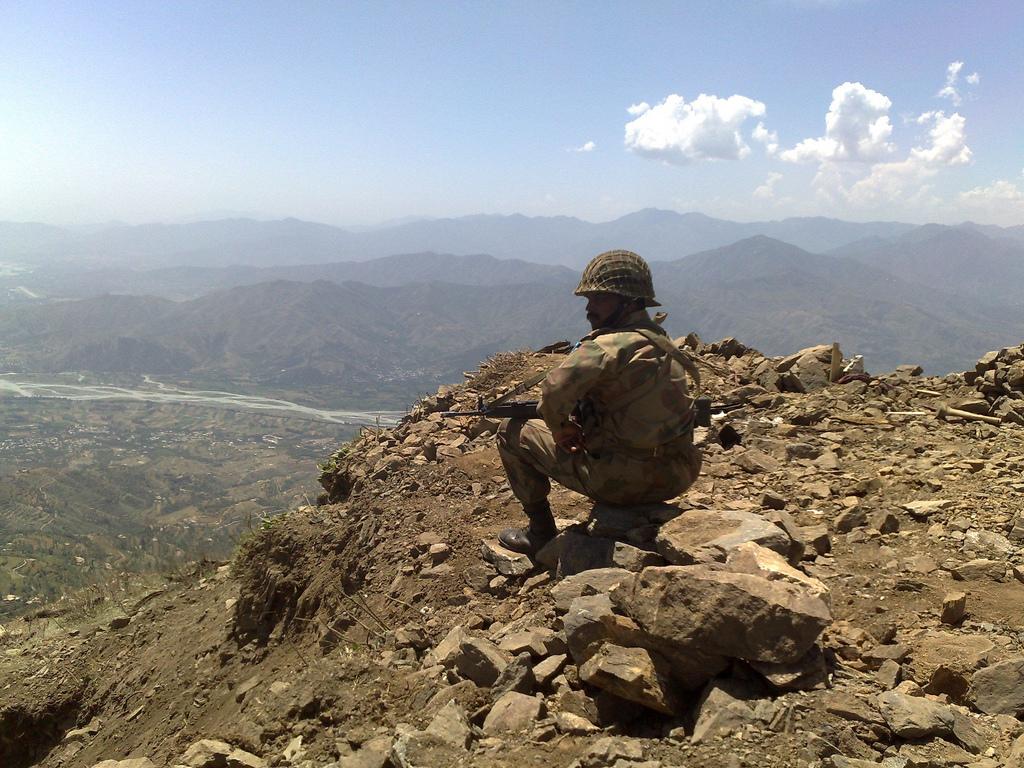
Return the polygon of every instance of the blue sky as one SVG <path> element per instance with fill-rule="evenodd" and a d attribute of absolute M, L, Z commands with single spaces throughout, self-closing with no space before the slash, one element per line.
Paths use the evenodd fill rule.
<path fill-rule="evenodd" d="M 233 212 L 296 217 L 336 224 L 372 224 L 399 217 L 515 212 L 606 220 L 646 206 L 747 220 L 818 214 L 843 218 L 1024 224 L 1024 44 L 1024 4 L 1017 2 L 876 2 L 871 0 L 657 3 L 58 2 L 6 0 L 0 8 L 0 220 L 70 223 L 167 221 Z"/>

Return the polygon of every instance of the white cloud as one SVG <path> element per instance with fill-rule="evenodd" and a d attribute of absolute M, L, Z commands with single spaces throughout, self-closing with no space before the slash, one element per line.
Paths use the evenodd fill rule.
<path fill-rule="evenodd" d="M 766 109 L 763 103 L 741 95 L 733 95 L 727 98 L 701 94 L 688 104 L 682 96 L 673 93 L 657 106 L 634 112 L 647 104 L 635 105 L 628 110 L 638 117 L 625 125 L 625 146 L 635 153 L 674 164 L 683 165 L 703 160 L 730 159 L 741 159 L 749 155 L 750 149 L 743 139 L 739 129 L 748 118 L 764 116 Z"/>
<path fill-rule="evenodd" d="M 570 151 L 580 153 L 586 153 L 593 152 L 596 148 L 596 143 L 592 141 L 588 141 L 583 144 L 577 147 L 572 148 Z"/>
<path fill-rule="evenodd" d="M 781 153 L 781 159 L 791 162 L 819 161 L 854 161 L 867 162 L 880 159 L 892 152 L 893 146 L 889 142 L 892 132 L 892 125 L 888 113 L 892 103 L 888 97 L 857 82 L 845 82 L 833 90 L 831 103 L 825 118 L 826 128 L 824 137 L 805 139 L 794 147 Z"/>
<path fill-rule="evenodd" d="M 976 203 L 1009 202 L 1024 203 L 1024 192 L 1013 182 L 1006 180 L 998 180 L 986 187 L 976 187 L 960 194 L 961 201 L 968 203 Z"/>
<path fill-rule="evenodd" d="M 775 156 L 779 146 L 778 135 L 776 131 L 769 131 L 762 122 L 758 122 L 751 135 L 752 139 L 761 143 L 765 146 L 766 153 L 770 156 Z"/>
<path fill-rule="evenodd" d="M 627 108 L 627 112 L 631 115 L 638 116 L 650 110 L 650 105 L 646 102 L 639 102 L 641 103 L 634 104 Z"/>
<path fill-rule="evenodd" d="M 960 204 L 970 211 L 971 218 L 1007 226 L 1018 226 L 1024 223 L 1024 191 L 1016 182 L 998 179 L 987 186 L 979 186 L 961 193 L 959 197 Z"/>
<path fill-rule="evenodd" d="M 960 74 L 965 62 L 957 60 L 950 63 L 947 67 L 947 72 L 945 84 L 936 95 L 940 98 L 946 98 L 950 100 L 954 106 L 959 106 L 962 102 L 962 96 L 958 87 Z M 977 85 L 980 81 L 980 76 L 976 71 L 966 76 L 965 81 L 971 85 Z"/>
<path fill-rule="evenodd" d="M 770 172 L 764 183 L 756 188 L 753 192 L 753 197 L 763 200 L 772 200 L 775 196 L 774 186 L 783 178 L 783 174 L 776 172 Z"/>
<path fill-rule="evenodd" d="M 965 118 L 958 113 L 954 113 L 948 117 L 941 111 L 923 113 L 915 120 L 919 125 L 933 124 L 929 133 L 931 147 L 916 147 L 911 150 L 911 156 L 929 165 L 960 165 L 970 162 L 972 153 L 965 140 Z"/>
<path fill-rule="evenodd" d="M 948 116 L 941 111 L 923 113 L 914 121 L 920 125 L 931 125 L 928 133 L 929 145 L 912 147 L 907 158 L 901 161 L 873 164 L 868 175 L 852 185 L 846 197 L 853 202 L 864 204 L 901 200 L 919 201 L 930 189 L 922 183 L 927 179 L 935 175 L 944 167 L 966 164 L 971 160 L 972 152 L 966 143 L 965 120 L 958 112 Z"/>

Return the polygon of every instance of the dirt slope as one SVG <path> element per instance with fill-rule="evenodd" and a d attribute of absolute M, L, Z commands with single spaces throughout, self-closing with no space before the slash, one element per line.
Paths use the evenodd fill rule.
<path fill-rule="evenodd" d="M 465 384 L 421 401 L 396 430 L 369 431 L 334 457 L 327 481 L 334 502 L 295 510 L 247 539 L 231 564 L 214 564 L 149 591 L 109 595 L 92 605 L 66 606 L 0 627 L 0 766 L 90 767 L 103 760 L 148 757 L 156 766 L 176 766 L 197 739 L 220 739 L 275 766 L 373 765 L 373 749 L 413 739 L 403 724 L 422 730 L 449 701 L 455 701 L 474 723 L 471 748 L 409 757 L 406 764 L 494 766 L 643 765 L 852 765 L 889 758 L 889 765 L 1015 765 L 1012 743 L 1024 730 L 1014 714 L 993 714 L 977 671 L 1023 655 L 1024 587 L 1019 580 L 1024 456 L 1021 426 L 937 421 L 934 407 L 977 397 L 961 376 L 923 380 L 905 372 L 801 393 L 776 391 L 801 364 L 767 360 L 731 341 L 697 348 L 710 367 L 705 387 L 718 401 L 745 403 L 725 421 L 742 435 L 742 444 L 727 450 L 716 441 L 724 422 L 697 436 L 706 447 L 703 477 L 679 503 L 686 508 L 761 510 L 784 507 L 811 540 L 826 525 L 832 551 L 805 559 L 803 569 L 829 586 L 834 620 L 821 641 L 830 667 L 827 683 L 811 691 L 763 690 L 744 715 L 698 742 L 692 741 L 692 716 L 668 717 L 606 697 L 582 683 L 570 660 L 556 686 L 534 685 L 544 704 L 536 719 L 519 735 L 480 731 L 496 694 L 436 660 L 435 648 L 455 626 L 481 638 L 505 639 L 513 629 L 562 628 L 550 591 L 556 580 L 544 570 L 507 578 L 481 559 L 481 541 L 520 519 L 493 445 L 493 424 L 475 418 L 443 422 L 437 411 L 492 397 L 561 358 L 558 354 L 506 354 L 491 359 Z M 977 738 L 933 731 L 914 738 L 881 715 L 877 697 L 903 679 L 924 686 L 938 704 L 957 703 Z M 557 517 L 585 519 L 591 504 L 573 492 L 557 488 L 552 498 Z M 939 621 L 945 594 L 966 593 L 966 618 L 951 625 Z M 687 695 L 687 710 L 699 705 L 699 691 Z"/>

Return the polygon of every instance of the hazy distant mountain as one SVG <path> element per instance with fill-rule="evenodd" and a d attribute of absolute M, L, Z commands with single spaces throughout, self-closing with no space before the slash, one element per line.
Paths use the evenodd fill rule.
<path fill-rule="evenodd" d="M 763 233 L 813 251 L 829 250 L 865 237 L 893 237 L 914 229 L 913 225 L 881 222 L 855 223 L 823 218 L 797 218 L 766 222 L 742 223 L 716 219 L 700 214 L 646 209 L 609 222 L 593 223 L 570 217 L 539 217 L 487 215 L 416 221 L 357 232 L 293 219 L 270 221 L 231 219 L 195 223 L 118 226 L 87 234 L 66 233 L 66 238 L 48 244 L 34 241 L 22 249 L 16 243 L 0 252 L 0 260 L 23 258 L 37 262 L 145 269 L 178 266 L 279 266 L 344 261 L 361 261 L 385 256 L 426 251 L 464 255 L 486 253 L 498 258 L 579 267 L 598 252 L 612 248 L 631 248 L 651 260 L 670 260 Z"/>
<path fill-rule="evenodd" d="M 178 300 L 194 298 L 219 290 L 277 280 L 308 282 L 326 280 L 337 283 L 354 281 L 380 287 L 390 287 L 422 282 L 436 281 L 464 285 L 505 285 L 540 282 L 559 284 L 574 283 L 578 278 L 578 272 L 562 267 L 538 264 L 517 260 L 501 260 L 485 255 L 458 256 L 447 254 L 418 253 L 383 257 L 367 261 L 301 265 L 285 267 L 175 267 L 151 270 L 135 270 L 120 268 L 80 271 L 56 268 L 43 269 L 13 281 L 27 284 L 35 291 L 54 297 L 85 298 L 109 293 L 154 295 Z"/>
<path fill-rule="evenodd" d="M 904 280 L 878 268 L 847 258 L 833 258 L 812 254 L 771 238 L 757 237 L 723 248 L 690 256 L 676 262 L 654 265 L 656 284 L 662 299 L 674 313 L 675 326 L 698 329 L 709 340 L 730 334 L 771 354 L 780 354 L 813 344 L 839 341 L 846 353 L 864 353 L 869 367 L 876 370 L 907 362 L 922 363 L 932 374 L 964 369 L 986 350 L 1019 342 L 1024 336 L 1024 311 L 985 303 L 914 280 Z"/>
<path fill-rule="evenodd" d="M 979 303 L 1024 306 L 1024 243 L 1010 238 L 991 238 L 974 228 L 925 225 L 894 239 L 859 241 L 835 250 L 833 254 L 849 257 L 882 270 L 906 282 L 923 286 Z"/>
<path fill-rule="evenodd" d="M 236 288 L 179 304 L 152 297 L 106 297 L 0 311 L 0 369 L 47 372 L 82 370 L 103 372 L 171 374 L 205 380 L 243 380 L 274 387 L 333 386 L 340 395 L 376 382 L 405 381 L 416 391 L 459 376 L 461 370 L 493 352 L 533 344 L 538 339 L 583 334 L 586 323 L 577 301 L 567 301 L 564 285 L 477 286 L 425 283 L 395 288 L 380 288 L 357 283 L 275 281 Z"/>
<path fill-rule="evenodd" d="M 404 268 L 406 285 L 385 287 L 356 283 L 274 281 L 237 287 L 184 302 L 135 297 L 105 297 L 0 311 L 0 364 L 9 369 L 44 371 L 77 370 L 173 374 L 200 380 L 246 381 L 269 387 L 326 388 L 340 394 L 392 385 L 402 392 L 419 391 L 457 376 L 489 352 L 578 337 L 586 331 L 582 300 L 571 295 L 576 273 L 535 265 L 429 254 L 357 265 L 367 276 L 396 281 Z M 839 341 L 847 353 L 863 353 L 871 370 L 883 370 L 904 362 L 919 362 L 935 373 L 968 368 L 983 352 L 1024 339 L 1024 311 L 991 302 L 979 302 L 920 280 L 907 280 L 851 258 L 813 254 L 778 240 L 760 236 L 669 262 L 653 263 L 658 296 L 670 314 L 667 327 L 676 336 L 695 330 L 707 340 L 733 335 L 769 354 L 783 354 L 811 344 Z M 537 273 L 543 278 L 532 283 L 468 284 L 469 280 L 518 280 Z M 417 263 L 426 277 L 448 276 L 464 284 L 414 279 Z"/>
<path fill-rule="evenodd" d="M 66 247 L 73 237 L 72 233 L 58 227 L 37 223 L 0 222 L 0 261 L 23 259 Z"/>

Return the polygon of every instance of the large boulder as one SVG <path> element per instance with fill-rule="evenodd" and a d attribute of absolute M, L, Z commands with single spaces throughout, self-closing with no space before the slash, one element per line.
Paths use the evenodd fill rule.
<path fill-rule="evenodd" d="M 701 563 L 725 562 L 730 552 L 741 544 L 752 542 L 788 557 L 794 542 L 783 528 L 757 514 L 735 510 L 695 510 L 687 511 L 663 525 L 656 538 L 657 551 L 672 565 L 687 565 Z"/>
<path fill-rule="evenodd" d="M 770 580 L 754 574 L 732 572 L 719 566 L 692 565 L 648 568 L 622 583 L 611 592 L 611 601 L 618 610 L 636 621 L 652 643 L 680 654 L 697 651 L 710 656 L 722 656 L 762 662 L 793 663 L 809 652 L 822 631 L 832 621 L 829 606 L 822 596 L 806 586 L 783 580 Z"/>
<path fill-rule="evenodd" d="M 582 666 L 607 643 L 625 647 L 646 648 L 666 658 L 670 664 L 669 673 L 683 688 L 696 689 L 727 667 L 729 662 L 725 657 L 708 653 L 697 647 L 679 649 L 671 643 L 661 641 L 643 630 L 635 621 L 614 611 L 610 597 L 606 594 L 579 597 L 572 602 L 563 620 L 569 651 L 577 665 Z"/>

